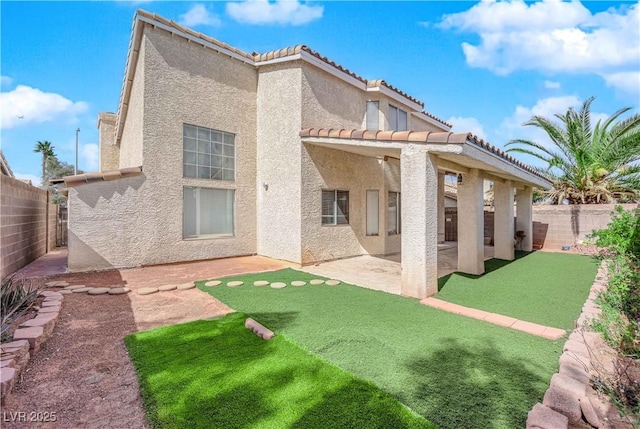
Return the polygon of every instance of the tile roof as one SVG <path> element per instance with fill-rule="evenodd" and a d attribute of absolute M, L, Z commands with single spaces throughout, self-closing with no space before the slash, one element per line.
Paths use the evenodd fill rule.
<path fill-rule="evenodd" d="M 110 181 L 128 177 L 134 177 L 142 174 L 142 166 L 137 167 L 131 167 L 101 172 L 84 173 L 76 175 L 66 176 L 61 179 L 53 179 L 49 181 L 52 183 L 60 183 L 64 182 L 67 187 L 72 187 L 96 181 Z"/>
<path fill-rule="evenodd" d="M 331 138 L 361 140 L 403 142 L 453 144 L 458 144 L 471 143 L 490 153 L 494 154 L 527 172 L 535 175 L 549 182 L 549 178 L 534 168 L 514 158 L 504 151 L 488 143 L 471 133 L 436 132 L 426 131 L 391 131 L 369 130 L 345 129 L 305 128 L 299 132 L 300 137 L 323 138 Z"/>

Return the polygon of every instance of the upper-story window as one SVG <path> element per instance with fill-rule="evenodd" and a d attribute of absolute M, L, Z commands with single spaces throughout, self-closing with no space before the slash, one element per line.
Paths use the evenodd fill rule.
<path fill-rule="evenodd" d="M 367 101 L 366 106 L 366 130 L 380 130 L 379 123 L 379 101 Z"/>
<path fill-rule="evenodd" d="M 183 124 L 183 176 L 189 178 L 224 180 L 233 181 L 235 177 L 235 135 L 230 133 L 192 125 Z"/>
<path fill-rule="evenodd" d="M 408 117 L 407 112 L 394 106 L 390 104 L 388 110 L 388 116 L 389 130 L 398 131 L 406 131 L 408 128 Z"/>

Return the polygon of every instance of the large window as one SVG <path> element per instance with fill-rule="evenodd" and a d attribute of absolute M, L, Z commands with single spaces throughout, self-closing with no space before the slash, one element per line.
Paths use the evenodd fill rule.
<path fill-rule="evenodd" d="M 322 225 L 330 225 L 349 224 L 349 191 L 331 190 L 322 190 Z"/>
<path fill-rule="evenodd" d="M 395 235 L 401 233 L 401 204 L 400 206 L 401 194 L 398 192 L 388 192 L 388 209 L 387 213 L 388 235 Z"/>
<path fill-rule="evenodd" d="M 183 198 L 183 238 L 192 238 L 212 236 L 234 236 L 234 190 L 196 187 L 188 187 L 184 187 Z"/>
<path fill-rule="evenodd" d="M 405 131 L 408 129 L 408 125 L 407 112 L 392 105 L 389 105 L 388 114 L 389 130 L 398 131 Z"/>
<path fill-rule="evenodd" d="M 379 130 L 379 101 L 366 101 L 366 130 Z"/>
<path fill-rule="evenodd" d="M 183 175 L 188 178 L 211 179 L 233 181 L 235 177 L 235 138 L 234 134 L 196 126 L 183 124 Z"/>

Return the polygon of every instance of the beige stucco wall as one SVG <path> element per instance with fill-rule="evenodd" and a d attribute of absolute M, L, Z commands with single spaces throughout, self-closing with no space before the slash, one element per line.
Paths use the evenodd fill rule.
<path fill-rule="evenodd" d="M 79 186 L 70 195 L 70 269 L 77 270 L 145 265 L 243 255 L 256 253 L 256 107 L 257 73 L 253 67 L 170 35 L 162 30 L 145 27 L 140 57 L 144 62 L 144 67 L 139 67 L 135 79 L 140 79 L 144 71 L 143 99 L 144 113 L 127 117 L 131 121 L 130 132 L 125 132 L 121 146 L 121 166 L 126 157 L 128 166 L 137 163 L 124 155 L 129 138 L 143 140 L 143 176 L 111 182 L 96 182 Z M 183 178 L 183 123 L 215 129 L 235 134 L 236 158 L 236 181 L 227 181 Z M 183 186 L 235 189 L 235 236 L 227 237 L 183 240 Z M 124 229 L 121 222 L 131 226 Z"/>
<path fill-rule="evenodd" d="M 257 250 L 260 255 L 301 263 L 301 178 L 302 174 L 301 159 L 302 146 L 300 142 L 299 133 L 301 126 L 301 73 L 298 62 L 278 64 L 261 67 L 258 84 L 257 105 L 257 196 L 258 218 Z"/>
<path fill-rule="evenodd" d="M 121 125 L 123 127 L 122 134 L 119 146 L 119 168 L 133 167 L 142 166 L 144 162 L 143 149 L 143 130 L 145 110 L 145 84 L 149 79 L 145 72 L 145 52 L 146 44 L 143 42 L 140 48 L 138 59 L 136 64 L 125 123 Z"/>
<path fill-rule="evenodd" d="M 117 118 L 116 114 L 105 112 L 100 112 L 98 122 L 99 136 L 100 156 L 99 167 L 100 171 L 106 171 L 118 169 L 119 167 L 120 148 L 114 144 L 115 123 Z"/>
<path fill-rule="evenodd" d="M 382 213 L 384 220 L 384 230 L 386 238 L 385 245 L 385 254 L 391 254 L 400 252 L 401 248 L 401 234 L 391 235 L 387 235 L 387 218 L 388 196 L 388 192 L 402 192 L 401 186 L 400 161 L 401 160 L 390 158 L 384 163 L 385 190 L 383 198 L 384 208 Z M 401 233 L 402 231 L 402 223 L 401 225 Z"/>

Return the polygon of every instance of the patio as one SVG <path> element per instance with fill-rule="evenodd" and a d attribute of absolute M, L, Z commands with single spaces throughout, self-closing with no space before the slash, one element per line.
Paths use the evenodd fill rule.
<path fill-rule="evenodd" d="M 397 295 L 401 295 L 401 253 L 390 255 L 365 255 L 325 262 L 314 265 L 305 266 L 300 269 L 306 272 L 330 278 L 334 278 L 370 289 L 382 291 Z M 438 279 L 458 270 L 458 242 L 446 242 L 438 245 Z M 484 261 L 494 257 L 494 246 L 484 246 Z"/>

